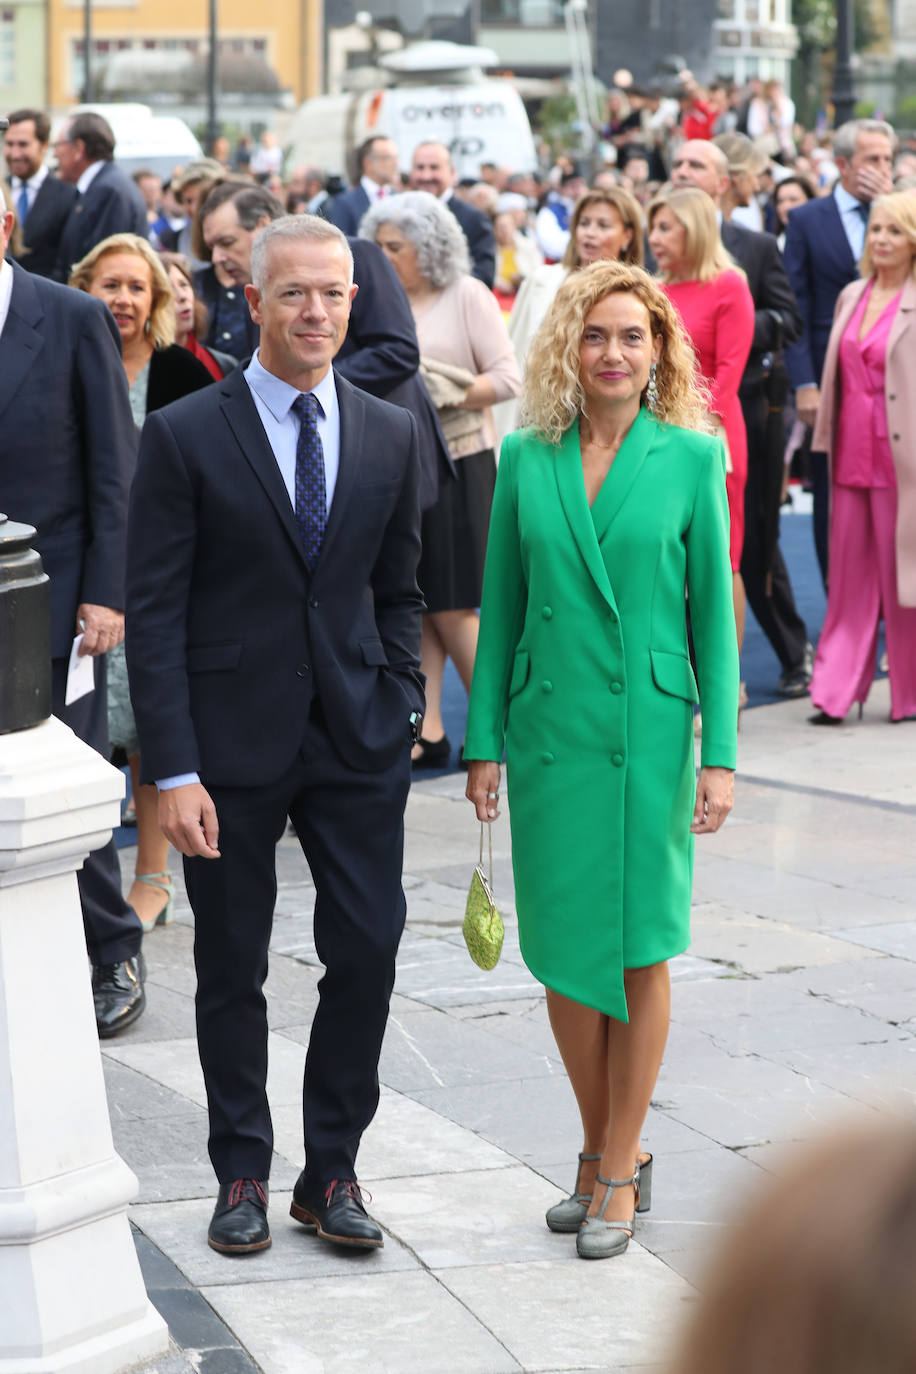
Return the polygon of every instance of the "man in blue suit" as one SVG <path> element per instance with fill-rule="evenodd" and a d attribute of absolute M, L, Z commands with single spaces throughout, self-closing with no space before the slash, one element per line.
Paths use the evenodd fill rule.
<path fill-rule="evenodd" d="M 57 276 L 66 282 L 74 265 L 99 242 L 113 234 L 127 232 L 148 238 L 148 223 L 145 203 L 137 186 L 114 162 L 115 139 L 110 124 L 96 112 L 82 112 L 74 115 L 65 122 L 53 145 L 61 179 L 76 187 L 77 195 L 61 235 Z"/>
<path fill-rule="evenodd" d="M 305 1166 L 294 1190 L 291 1214 L 323 1239 L 362 1249 L 382 1245 L 382 1231 L 365 1212 L 356 1178 L 356 1151 L 378 1105 L 378 1063 L 406 906 L 401 884 L 404 809 L 410 785 L 410 744 L 418 735 L 425 703 L 419 657 L 422 599 L 415 579 L 420 547 L 418 432 L 411 414 L 354 388 L 330 366 L 345 337 L 356 285 L 348 242 L 337 228 L 314 216 L 286 216 L 267 225 L 255 239 L 247 298 L 260 329 L 260 346 L 246 369 L 147 418 L 132 496 L 128 546 L 128 664 L 146 779 L 159 781 L 162 830 L 182 853 L 195 924 L 198 1041 L 210 1116 L 209 1150 L 220 1188 L 207 1239 L 222 1254 L 244 1254 L 270 1245 L 266 1200 L 273 1136 L 266 1092 L 268 1027 L 263 993 L 276 889 L 275 847 L 290 816 L 315 880 L 315 946 L 325 968 L 310 1036 L 303 1091 Z"/>
<path fill-rule="evenodd" d="M 35 544 L 50 580 L 52 679 L 52 711 L 89 745 L 108 757 L 106 655 L 123 637 L 124 577 L 127 501 L 136 453 L 136 439 L 115 319 L 100 301 L 3 261 L 13 221 L 0 195 L 0 477 L 0 511 L 37 528 Z M 99 1034 L 104 1038 L 117 1034 L 141 1015 L 145 1004 L 141 922 L 122 896 L 120 870 L 113 842 L 89 855 L 78 877 Z M 84 630 L 81 652 L 93 656 L 95 689 L 70 705 L 65 704 L 68 663 L 74 637 Z"/>
<path fill-rule="evenodd" d="M 414 150 L 410 178 L 410 189 L 426 191 L 440 199 L 457 220 L 465 235 L 472 262 L 472 275 L 483 281 L 488 288 L 492 289 L 495 277 L 496 261 L 495 235 L 490 217 L 453 194 L 456 175 L 449 149 L 442 143 L 430 141 L 419 144 Z"/>
<path fill-rule="evenodd" d="M 359 172 L 359 182 L 334 200 L 324 211 L 324 217 L 341 229 L 347 236 L 356 236 L 361 219 L 372 204 L 399 189 L 398 180 L 399 161 L 397 145 L 384 135 L 377 135 L 366 139 L 357 150 L 356 159 Z"/>
<path fill-rule="evenodd" d="M 790 212 L 784 252 L 785 265 L 804 324 L 801 336 L 785 350 L 786 365 L 795 390 L 798 417 L 813 427 L 820 399 L 819 386 L 836 300 L 843 288 L 858 277 L 858 263 L 864 248 L 866 227 L 871 200 L 892 190 L 892 169 L 897 137 L 889 123 L 864 119 L 845 122 L 834 134 L 833 154 L 841 176 L 829 196 L 814 199 Z M 825 587 L 828 567 L 828 479 L 826 454 L 812 453 L 815 547 Z"/>

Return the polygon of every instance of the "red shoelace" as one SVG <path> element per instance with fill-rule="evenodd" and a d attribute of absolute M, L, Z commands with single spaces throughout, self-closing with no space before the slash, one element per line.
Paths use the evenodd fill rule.
<path fill-rule="evenodd" d="M 266 1208 L 268 1204 L 267 1194 L 259 1181 L 252 1179 L 238 1179 L 232 1183 L 228 1196 L 228 1205 L 233 1208 L 237 1206 L 243 1201 L 248 1200 L 259 1203 Z"/>
<path fill-rule="evenodd" d="M 362 1206 L 364 1201 L 371 1202 L 371 1193 L 361 1188 L 356 1180 L 335 1180 L 330 1182 L 325 1194 L 326 1205 L 330 1206 L 334 1191 L 338 1189 L 346 1196 L 351 1198 Z"/>

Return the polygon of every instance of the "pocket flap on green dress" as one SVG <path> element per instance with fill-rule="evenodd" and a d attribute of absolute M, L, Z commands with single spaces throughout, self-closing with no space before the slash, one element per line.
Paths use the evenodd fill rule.
<path fill-rule="evenodd" d="M 527 650 L 518 650 L 515 654 L 509 689 L 510 698 L 521 691 L 528 679 L 530 668 L 530 657 Z"/>
<path fill-rule="evenodd" d="M 682 654 L 650 649 L 650 654 L 653 678 L 657 687 L 665 693 L 676 696 L 695 704 L 699 702 L 699 696 L 696 681 L 689 658 Z"/>

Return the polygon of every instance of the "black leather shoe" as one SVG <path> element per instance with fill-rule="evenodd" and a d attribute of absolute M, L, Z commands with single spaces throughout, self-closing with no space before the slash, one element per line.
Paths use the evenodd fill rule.
<path fill-rule="evenodd" d="M 216 1251 L 227 1254 L 245 1254 L 265 1249 L 272 1245 L 267 1216 L 268 1182 L 249 1179 L 239 1179 L 227 1184 L 220 1185 L 217 1201 L 208 1231 L 208 1244 Z"/>
<path fill-rule="evenodd" d="M 808 723 L 819 726 L 839 726 L 843 724 L 844 718 L 832 716 L 822 710 L 816 714 L 808 717 Z"/>
<path fill-rule="evenodd" d="M 117 964 L 92 966 L 92 989 L 98 1033 L 100 1038 L 111 1038 L 136 1021 L 145 1009 L 146 1001 L 144 986 L 146 967 L 142 953 Z"/>
<path fill-rule="evenodd" d="M 318 1237 L 343 1245 L 361 1248 L 377 1248 L 384 1244 L 383 1233 L 376 1223 L 369 1217 L 362 1202 L 361 1190 L 356 1180 L 333 1180 L 327 1187 L 307 1182 L 304 1172 L 295 1185 L 289 1214 L 310 1229 L 317 1231 Z"/>
<path fill-rule="evenodd" d="M 447 766 L 451 752 L 451 745 L 448 737 L 443 734 L 439 740 L 431 741 L 421 737 L 416 741 L 416 745 L 421 751 L 416 757 L 412 758 L 412 766 L 413 770 L 429 768 L 441 768 Z"/>

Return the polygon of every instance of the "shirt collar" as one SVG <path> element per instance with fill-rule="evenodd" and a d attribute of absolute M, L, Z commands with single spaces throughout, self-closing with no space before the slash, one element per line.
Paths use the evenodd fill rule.
<path fill-rule="evenodd" d="M 282 422 L 288 414 L 295 400 L 301 393 L 287 382 L 266 370 L 260 362 L 259 350 L 256 350 L 246 370 L 246 378 L 265 406 L 278 422 Z M 327 372 L 312 390 L 318 402 L 321 414 L 326 418 L 337 410 L 337 395 L 333 367 L 329 367 Z"/>
<path fill-rule="evenodd" d="M 42 165 L 34 175 L 23 182 L 20 178 L 14 176 L 10 178 L 11 184 L 14 190 L 21 190 L 23 186 L 29 189 L 33 189 L 37 191 L 42 185 L 49 174 L 48 166 Z"/>
<path fill-rule="evenodd" d="M 838 180 L 834 188 L 833 193 L 836 200 L 838 209 L 842 215 L 858 209 L 860 205 L 866 204 L 848 192 Z"/>
<path fill-rule="evenodd" d="M 93 163 L 85 169 L 76 183 L 79 194 L 85 194 L 92 182 L 105 165 L 104 160 L 100 160 Z"/>

